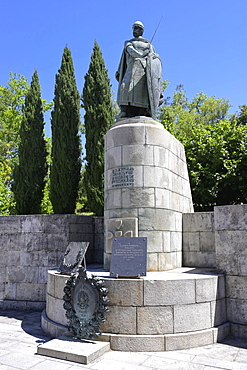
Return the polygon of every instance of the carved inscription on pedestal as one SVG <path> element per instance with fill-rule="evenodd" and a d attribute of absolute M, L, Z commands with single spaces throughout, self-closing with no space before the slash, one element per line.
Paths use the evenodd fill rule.
<path fill-rule="evenodd" d="M 112 241 L 114 237 L 137 237 L 138 235 L 138 218 L 115 218 L 107 220 L 106 225 L 106 243 L 105 252 L 107 253 L 111 253 L 112 251 Z"/>
<path fill-rule="evenodd" d="M 130 187 L 134 186 L 134 167 L 120 167 L 122 168 L 117 168 L 112 170 L 112 186 L 113 188 L 120 187 Z"/>

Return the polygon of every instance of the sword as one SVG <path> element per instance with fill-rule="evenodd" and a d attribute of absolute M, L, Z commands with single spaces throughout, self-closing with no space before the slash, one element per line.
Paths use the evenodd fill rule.
<path fill-rule="evenodd" d="M 152 37 L 151 42 L 151 44 L 153 40 L 158 29 L 161 22 L 163 18 L 163 14 L 156 28 Z"/>

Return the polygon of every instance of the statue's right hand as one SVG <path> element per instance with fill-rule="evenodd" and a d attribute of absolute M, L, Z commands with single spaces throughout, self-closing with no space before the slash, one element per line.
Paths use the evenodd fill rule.
<path fill-rule="evenodd" d="M 120 75 L 118 71 L 115 73 L 115 77 L 117 81 L 119 81 L 119 77 Z"/>

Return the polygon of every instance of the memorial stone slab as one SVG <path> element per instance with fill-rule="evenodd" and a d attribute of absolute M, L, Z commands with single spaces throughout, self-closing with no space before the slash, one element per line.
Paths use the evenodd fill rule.
<path fill-rule="evenodd" d="M 116 277 L 120 276 L 125 277 L 135 277 L 146 276 L 147 254 L 147 237 L 127 237 L 123 238 L 119 237 L 113 238 L 112 251 L 112 256 L 110 270 L 110 276 L 114 276 Z"/>

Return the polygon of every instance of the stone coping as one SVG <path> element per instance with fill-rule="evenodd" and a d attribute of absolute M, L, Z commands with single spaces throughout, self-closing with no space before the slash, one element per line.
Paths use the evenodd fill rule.
<path fill-rule="evenodd" d="M 118 120 L 112 125 L 110 129 L 114 128 L 118 126 L 130 124 L 149 124 L 158 126 L 164 128 L 164 126 L 158 121 L 157 121 L 150 117 L 142 116 L 138 116 L 134 117 L 124 118 Z"/>
<path fill-rule="evenodd" d="M 139 278 L 120 277 L 119 279 L 131 280 L 135 279 L 140 280 L 174 280 L 195 279 L 199 279 L 212 278 L 212 276 L 224 276 L 224 273 L 219 272 L 215 269 L 209 268 L 202 268 L 180 267 L 182 268 L 171 269 L 173 270 L 163 271 L 147 272 L 147 276 L 142 276 Z M 116 279 L 115 277 L 111 277 L 109 271 L 105 271 L 102 267 L 98 266 L 91 266 L 87 266 L 87 271 L 101 277 L 109 279 Z M 56 273 L 56 270 L 53 271 Z"/>

